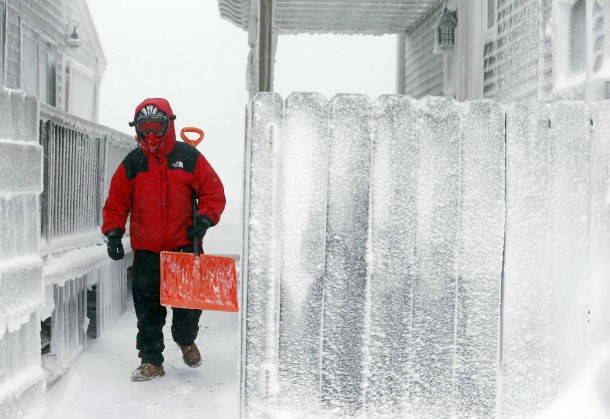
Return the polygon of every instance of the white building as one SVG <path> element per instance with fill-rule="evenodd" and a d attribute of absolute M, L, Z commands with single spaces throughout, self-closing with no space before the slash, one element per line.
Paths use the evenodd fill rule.
<path fill-rule="evenodd" d="M 84 0 L 44 0 L 40 1 L 2 0 L 0 6 L 0 84 L 10 88 L 21 89 L 37 97 L 41 103 L 45 103 L 80 117 L 93 121 L 97 120 L 99 88 L 101 78 L 106 66 L 106 60 L 88 8 Z"/>
<path fill-rule="evenodd" d="M 399 36 L 397 76 L 397 91 L 417 98 L 427 95 L 445 95 L 459 99 L 487 97 L 502 100 L 533 98 L 548 101 L 566 98 L 594 100 L 609 97 L 610 72 L 607 60 L 610 43 L 610 2 L 602 0 L 429 0 L 416 2 L 377 0 L 346 2 L 327 1 L 253 0 L 219 0 L 221 15 L 249 33 L 249 43 L 252 49 L 249 61 L 250 93 L 260 84 L 259 73 L 269 74 L 272 83 L 274 49 L 279 35 L 290 33 L 395 34 Z M 434 54 L 437 24 L 445 7 L 457 15 L 454 50 L 444 54 Z"/>

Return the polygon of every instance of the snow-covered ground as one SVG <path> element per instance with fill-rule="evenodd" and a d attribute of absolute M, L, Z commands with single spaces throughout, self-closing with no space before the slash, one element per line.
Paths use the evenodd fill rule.
<path fill-rule="evenodd" d="M 200 321 L 200 332 L 196 341 L 202 353 L 203 362 L 201 367 L 194 369 L 188 367 L 182 362 L 180 350 L 172 340 L 170 331 L 171 317 L 170 311 L 164 332 L 166 348 L 164 352 L 166 375 L 148 382 L 130 382 L 130 372 L 140 364 L 135 347 L 136 323 L 135 313 L 131 307 L 120 319 L 118 323 L 99 339 L 91 340 L 87 349 L 65 375 L 59 381 L 49 388 L 46 394 L 48 418 L 239 418 L 238 355 L 237 313 L 204 312 Z"/>
<path fill-rule="evenodd" d="M 202 353 L 203 362 L 201 367 L 192 370 L 183 363 L 180 350 L 171 337 L 171 309 L 168 313 L 164 334 L 166 347 L 164 352 L 166 376 L 147 382 L 130 382 L 130 372 L 140 364 L 135 344 L 137 319 L 131 301 L 129 307 L 117 323 L 98 339 L 89 340 L 87 349 L 60 380 L 48 388 L 46 395 L 48 418 L 239 418 L 238 354 L 238 313 L 204 311 L 200 321 L 200 330 L 196 342 Z M 218 254 L 239 255 L 241 248 L 241 208 L 239 202 L 229 202 L 221 223 L 210 230 L 203 246 L 207 253 Z"/>

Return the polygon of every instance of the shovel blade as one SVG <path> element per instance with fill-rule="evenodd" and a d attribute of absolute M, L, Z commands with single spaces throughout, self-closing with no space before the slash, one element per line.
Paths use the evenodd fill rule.
<path fill-rule="evenodd" d="M 203 254 L 198 257 L 191 253 L 169 252 L 161 252 L 161 304 L 165 306 L 182 308 L 238 312 L 236 270 L 233 258 Z"/>

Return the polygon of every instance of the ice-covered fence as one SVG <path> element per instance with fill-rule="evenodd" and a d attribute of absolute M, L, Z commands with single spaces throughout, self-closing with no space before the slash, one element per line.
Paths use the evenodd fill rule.
<path fill-rule="evenodd" d="M 89 324 L 97 337 L 118 318 L 123 311 L 127 292 L 127 261 L 114 262 L 108 259 L 99 228 L 101 220 L 101 210 L 112 175 L 123 158 L 136 145 L 131 137 L 108 128 L 43 105 L 40 114 L 40 137 L 44 150 L 44 188 L 41 199 L 41 224 L 42 238 L 41 255 L 45 256 L 43 274 L 46 297 L 41 316 L 42 320 L 49 318 L 48 331 L 50 343 L 42 355 L 49 379 L 54 379 L 65 371 L 73 360 L 86 346 L 87 328 Z M 95 297 L 88 302 L 87 293 Z M 87 313 L 91 314 L 93 318 L 87 318 Z"/>
<path fill-rule="evenodd" d="M 62 286 L 55 284 L 51 289 L 54 309 L 52 313 L 50 325 L 50 344 L 48 348 L 42 355 L 43 364 L 51 381 L 67 369 L 76 357 L 86 348 L 87 309 L 86 280 L 84 276 L 66 281 Z"/>
<path fill-rule="evenodd" d="M 253 417 L 290 410 L 300 416 L 357 415 L 426 418 L 463 417 L 531 417 L 559 394 L 578 366 L 608 333 L 608 250 L 608 139 L 610 135 L 608 104 L 516 104 L 504 107 L 492 101 L 474 101 L 461 104 L 440 97 L 417 101 L 406 97 L 385 96 L 372 103 L 361 95 L 339 95 L 330 102 L 315 94 L 292 94 L 285 102 L 275 94 L 259 94 L 250 105 L 247 121 L 245 240 L 242 339 L 243 348 L 242 391 L 244 413 Z"/>
<path fill-rule="evenodd" d="M 127 278 L 127 261 L 123 260 L 118 262 L 110 262 L 103 265 L 98 269 L 87 275 L 87 285 L 96 300 L 92 307 L 94 312 L 90 317 L 90 321 L 95 323 L 92 328 L 95 332 L 90 334 L 96 337 L 101 335 L 118 320 L 123 311 L 128 299 Z"/>
<path fill-rule="evenodd" d="M 35 98 L 21 92 L 0 87 L 0 417 L 36 416 L 44 409 L 44 376 L 40 361 L 40 343 L 39 339 L 40 323 L 38 311 L 43 306 L 42 262 L 38 252 L 40 234 L 39 225 L 39 195 L 42 190 L 42 161 L 43 151 L 38 142 L 38 104 Z"/>
<path fill-rule="evenodd" d="M 41 109 L 40 139 L 44 149 L 44 190 L 42 196 L 42 236 L 51 251 L 59 251 L 75 247 L 75 242 L 89 244 L 96 241 L 99 234 L 100 217 L 107 186 L 114 171 L 122 159 L 135 144 L 129 136 L 60 111 L 52 107 L 43 105 Z"/>

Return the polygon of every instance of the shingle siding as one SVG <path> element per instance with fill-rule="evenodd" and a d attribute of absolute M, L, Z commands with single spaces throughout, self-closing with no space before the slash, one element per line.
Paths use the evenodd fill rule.
<path fill-rule="evenodd" d="M 6 55 L 5 72 L 6 70 L 5 82 L 8 87 L 14 88 L 18 88 L 20 84 L 20 61 L 19 63 L 20 56 L 19 52 L 20 44 L 20 15 L 19 10 L 12 5 L 7 5 L 6 14 L 7 25 L 6 32 L 6 44 L 5 49 Z"/>
<path fill-rule="evenodd" d="M 540 55 L 539 70 L 539 99 L 545 101 L 551 101 L 554 80 L 553 69 L 553 54 L 552 27 L 551 29 L 553 8 L 552 0 L 542 0 L 540 11 L 540 35 L 541 43 L 539 51 Z"/>
<path fill-rule="evenodd" d="M 484 76 L 483 85 L 484 97 L 495 98 L 503 100 L 512 100 L 538 97 L 540 20 L 541 5 L 539 0 L 498 0 L 497 9 L 497 36 L 484 46 Z"/>

